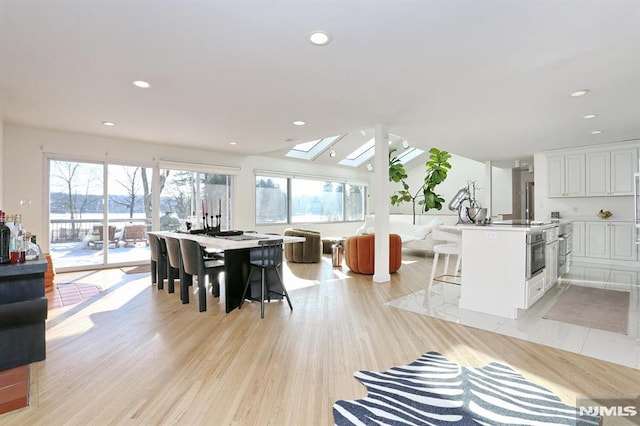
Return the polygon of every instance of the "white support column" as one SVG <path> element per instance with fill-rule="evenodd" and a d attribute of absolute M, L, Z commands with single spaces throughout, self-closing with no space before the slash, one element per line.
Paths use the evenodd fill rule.
<path fill-rule="evenodd" d="M 387 127 L 381 124 L 375 127 L 375 145 L 374 168 L 373 189 L 375 193 L 375 258 L 373 282 L 382 283 L 390 281 L 389 264 L 389 239 L 390 185 L 388 177 L 389 161 L 388 162 L 389 142 L 389 135 Z"/>
<path fill-rule="evenodd" d="M 485 198 L 484 205 L 487 209 L 487 218 L 492 218 L 492 161 L 486 161 L 485 164 Z"/>

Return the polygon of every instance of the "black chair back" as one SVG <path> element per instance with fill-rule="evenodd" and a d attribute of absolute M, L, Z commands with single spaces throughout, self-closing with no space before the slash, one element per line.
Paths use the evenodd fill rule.
<path fill-rule="evenodd" d="M 251 261 L 252 265 L 260 267 L 279 267 L 282 263 L 282 251 L 283 239 L 271 239 L 267 240 L 261 240 L 257 242 L 260 248 L 260 258 Z"/>

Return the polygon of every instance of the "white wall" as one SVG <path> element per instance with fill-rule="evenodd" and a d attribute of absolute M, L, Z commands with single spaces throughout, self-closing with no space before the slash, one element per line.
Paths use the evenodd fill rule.
<path fill-rule="evenodd" d="M 152 167 L 161 160 L 235 167 L 240 168 L 235 185 L 236 195 L 235 216 L 232 221 L 234 227 L 240 229 L 255 229 L 255 178 L 254 169 L 269 170 L 295 174 L 330 176 L 335 179 L 346 179 L 367 182 L 370 176 L 367 172 L 322 166 L 296 161 L 255 156 L 247 157 L 199 149 L 189 149 L 182 147 L 50 130 L 45 130 L 4 124 L 4 147 L 1 168 L 5 183 L 2 209 L 10 213 L 22 213 L 22 220 L 27 230 L 40 237 L 38 241 L 44 250 L 48 250 L 48 238 L 42 238 L 47 232 L 47 195 L 45 170 L 47 153 L 82 160 L 100 160 L 107 159 L 111 162 L 123 164 L 139 164 Z M 345 224 L 320 225 L 312 224 L 313 228 L 327 235 L 347 235 L 357 228 L 360 224 L 349 223 Z M 281 232 L 286 226 L 260 227 L 259 231 L 272 232 Z M 32 203 L 30 207 L 21 210 L 20 203 L 21 199 L 29 199 Z M 304 223 L 296 226 L 303 229 Z"/>
<path fill-rule="evenodd" d="M 446 200 L 441 211 L 429 211 L 428 215 L 447 215 L 456 213 L 448 210 L 447 205 L 460 188 L 466 187 L 469 180 L 477 182 L 476 198 L 483 205 L 487 188 L 486 182 L 485 163 L 458 156 L 453 154 L 450 160 L 451 168 L 445 181 L 436 187 L 436 192 Z M 511 169 L 504 169 L 492 167 L 492 202 L 493 214 L 510 214 L 512 210 L 512 174 Z M 407 170 L 408 182 L 410 186 L 410 191 L 414 191 L 422 185 L 425 173 L 425 161 Z M 391 206 L 391 214 L 412 214 L 412 203 L 404 203 L 399 206 Z M 393 185 L 393 191 L 401 189 L 401 184 Z M 418 205 L 417 214 L 421 213 Z"/>

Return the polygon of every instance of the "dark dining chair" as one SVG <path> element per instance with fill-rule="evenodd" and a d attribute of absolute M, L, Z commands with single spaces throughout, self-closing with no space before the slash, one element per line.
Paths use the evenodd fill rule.
<path fill-rule="evenodd" d="M 177 277 L 182 280 L 183 277 L 179 276 L 180 271 L 181 255 L 180 240 L 176 238 L 166 236 L 165 239 L 167 249 L 168 267 L 167 265 L 168 285 L 168 293 L 174 293 L 175 289 L 175 278 Z"/>
<path fill-rule="evenodd" d="M 270 303 L 271 299 L 271 294 L 275 294 L 286 299 L 291 310 L 293 309 L 288 293 L 285 287 L 281 276 L 279 270 L 282 264 L 283 250 L 283 239 L 278 239 L 258 240 L 259 250 L 254 251 L 260 255 L 255 258 L 252 257 L 250 261 L 250 270 L 248 278 L 246 282 L 242 298 L 239 307 L 240 310 L 242 305 L 248 294 L 250 295 L 251 281 L 254 271 L 259 270 L 261 274 L 261 285 L 260 298 L 251 297 L 250 300 L 259 300 L 261 304 L 261 318 L 264 318 L 264 310 L 265 296 Z M 274 271 L 279 282 L 281 291 L 276 291 L 270 287 L 268 278 L 270 269 Z"/>
<path fill-rule="evenodd" d="M 167 255 L 166 244 L 163 239 L 153 234 L 148 234 L 149 244 L 151 252 L 151 274 L 152 284 L 157 284 L 158 289 L 164 289 L 164 279 L 167 278 L 167 266 L 168 262 Z"/>
<path fill-rule="evenodd" d="M 184 275 L 180 282 L 181 298 L 183 304 L 189 303 L 189 297 L 188 286 L 192 284 L 193 276 L 197 277 L 198 283 L 199 312 L 206 311 L 206 297 L 207 283 L 211 283 L 212 293 L 215 297 L 219 297 L 220 293 L 219 273 L 224 270 L 224 261 L 219 259 L 205 259 L 203 250 L 198 242 L 187 239 L 179 239 Z"/>

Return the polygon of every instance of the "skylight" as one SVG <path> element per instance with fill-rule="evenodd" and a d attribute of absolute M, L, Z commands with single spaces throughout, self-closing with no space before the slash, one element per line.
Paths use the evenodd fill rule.
<path fill-rule="evenodd" d="M 422 154 L 424 151 L 420 149 L 412 147 L 410 147 L 399 154 L 397 157 L 403 165 Z"/>
<path fill-rule="evenodd" d="M 375 143 L 375 139 L 373 138 L 367 142 L 359 147 L 355 150 L 345 157 L 345 159 L 350 160 L 354 160 L 364 153 L 368 150 L 374 147 Z"/>
<path fill-rule="evenodd" d="M 348 166 L 357 167 L 363 164 L 375 156 L 375 138 L 372 138 L 353 151 L 337 164 Z M 409 146 L 408 141 L 394 134 L 389 134 L 389 145 L 396 143 L 402 143 L 403 148 L 406 143 L 407 148 L 403 149 L 397 156 L 403 165 L 425 152 L 423 150 Z"/>
<path fill-rule="evenodd" d="M 287 157 L 300 159 L 313 160 L 335 142 L 345 135 L 335 135 L 337 136 L 328 137 L 295 145 L 286 155 Z"/>
<path fill-rule="evenodd" d="M 318 139 L 313 141 L 302 143 L 295 145 L 292 149 L 297 151 L 308 152 L 315 147 L 318 143 L 322 141 L 322 139 Z"/>

